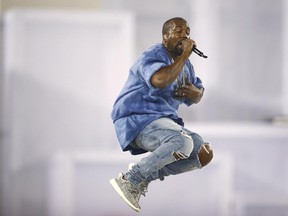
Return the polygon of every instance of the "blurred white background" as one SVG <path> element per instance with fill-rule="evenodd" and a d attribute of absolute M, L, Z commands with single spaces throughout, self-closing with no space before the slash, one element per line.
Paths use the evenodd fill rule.
<path fill-rule="evenodd" d="M 133 0 L 44 0 L 40 1 L 26 0 L 2 0 L 1 8 L 0 67 L 0 216 L 127 216 L 136 214 L 118 196 L 109 185 L 109 179 L 125 171 L 129 162 L 136 162 L 145 155 L 134 156 L 121 152 L 110 117 L 113 103 L 125 81 L 130 67 L 140 53 L 154 43 L 161 42 L 161 32 L 163 21 L 176 16 L 184 17 L 190 24 L 192 37 L 203 52 L 208 55 L 208 59 L 203 59 L 194 54 L 189 58 L 206 87 L 205 96 L 201 103 L 192 107 L 182 107 L 180 112 L 188 128 L 200 134 L 213 145 L 215 156 L 213 162 L 206 169 L 168 178 L 163 182 L 153 182 L 146 197 L 141 198 L 142 211 L 139 215 L 155 216 L 159 215 L 236 216 L 288 216 L 288 120 L 288 2 L 284 0 L 218 0 L 145 1 Z"/>

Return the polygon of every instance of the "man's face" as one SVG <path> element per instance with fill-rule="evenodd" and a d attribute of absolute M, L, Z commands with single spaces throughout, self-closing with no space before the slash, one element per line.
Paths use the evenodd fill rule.
<path fill-rule="evenodd" d="M 177 56 L 180 56 L 183 52 L 183 47 L 181 41 L 185 39 L 190 38 L 190 29 L 186 21 L 185 20 L 177 19 L 173 21 L 173 25 L 172 26 L 167 33 L 163 36 L 167 49 L 172 53 Z"/>

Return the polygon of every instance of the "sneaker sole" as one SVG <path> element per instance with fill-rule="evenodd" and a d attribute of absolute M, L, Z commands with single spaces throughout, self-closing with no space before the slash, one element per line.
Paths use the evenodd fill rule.
<path fill-rule="evenodd" d="M 118 185 L 115 179 L 111 179 L 110 182 L 110 183 L 115 190 L 120 196 L 131 208 L 137 212 L 141 211 L 140 210 L 140 209 L 136 207 L 127 199 Z"/>

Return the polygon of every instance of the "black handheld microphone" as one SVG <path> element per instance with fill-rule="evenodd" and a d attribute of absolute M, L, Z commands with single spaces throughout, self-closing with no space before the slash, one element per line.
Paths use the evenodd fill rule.
<path fill-rule="evenodd" d="M 206 58 L 208 58 L 208 56 L 204 55 L 204 53 L 200 51 L 200 50 L 195 47 L 197 46 L 193 46 L 192 51 L 194 52 L 201 57 Z"/>

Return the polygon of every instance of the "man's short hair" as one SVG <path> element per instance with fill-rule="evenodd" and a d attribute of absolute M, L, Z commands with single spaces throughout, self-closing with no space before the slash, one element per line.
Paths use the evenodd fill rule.
<path fill-rule="evenodd" d="M 179 19 L 179 20 L 183 20 L 186 21 L 186 20 L 180 17 L 176 17 L 172 18 L 168 20 L 163 24 L 162 31 L 162 35 L 166 34 L 169 30 L 170 29 L 171 29 L 173 25 L 173 21 Z"/>

